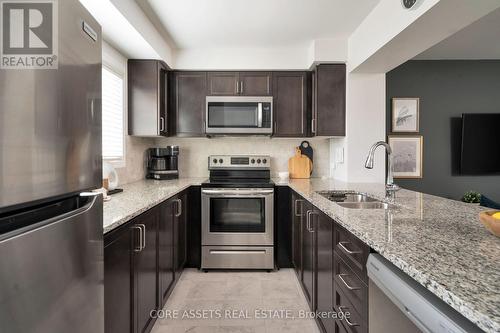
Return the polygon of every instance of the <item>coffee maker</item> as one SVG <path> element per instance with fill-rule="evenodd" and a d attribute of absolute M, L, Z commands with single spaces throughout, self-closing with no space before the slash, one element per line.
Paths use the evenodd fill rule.
<path fill-rule="evenodd" d="M 166 146 L 168 147 L 154 148 L 149 148 L 147 152 L 148 157 L 147 168 L 147 174 L 146 178 L 151 179 L 163 180 L 168 179 L 178 179 L 178 164 L 179 146 Z"/>

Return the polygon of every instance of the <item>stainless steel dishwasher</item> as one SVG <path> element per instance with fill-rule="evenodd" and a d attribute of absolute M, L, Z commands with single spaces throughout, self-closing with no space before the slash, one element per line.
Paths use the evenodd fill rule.
<path fill-rule="evenodd" d="M 367 268 L 369 280 L 369 333 L 412 333 L 416 332 L 433 333 L 449 333 L 482 332 L 479 328 L 417 282 L 400 270 L 379 254 L 370 254 L 367 263 Z"/>

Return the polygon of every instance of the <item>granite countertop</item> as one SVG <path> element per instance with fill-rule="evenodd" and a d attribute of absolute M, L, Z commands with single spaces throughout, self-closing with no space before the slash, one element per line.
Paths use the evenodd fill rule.
<path fill-rule="evenodd" d="M 344 208 L 316 193 L 322 190 L 353 190 L 369 194 L 384 200 L 385 189 L 383 184 L 367 184 L 345 183 L 328 179 L 281 180 L 273 179 L 277 185 L 289 186 L 415 280 L 486 332 L 500 332 L 500 240 L 488 232 L 479 221 L 478 215 L 484 208 L 422 193 L 402 189 L 396 193 L 395 207 L 388 210 L 370 209 L 361 210 Z M 108 232 L 192 185 L 199 185 L 207 178 L 182 178 L 177 180 L 165 181 L 143 180 L 123 186 L 124 192 L 112 196 L 112 200 L 104 203 L 104 233 Z"/>
<path fill-rule="evenodd" d="M 354 190 L 372 195 L 384 200 L 385 190 L 384 184 L 348 184 L 329 179 L 293 180 L 281 181 L 276 178 L 275 183 L 279 185 L 287 185 L 305 198 L 399 268 L 486 332 L 500 332 L 500 239 L 489 233 L 479 221 L 478 214 L 486 208 L 403 189 L 397 192 L 395 203 L 397 207 L 389 210 L 363 210 L 343 208 L 314 192 L 324 190 Z"/>
<path fill-rule="evenodd" d="M 120 193 L 112 195 L 110 201 L 104 202 L 104 210 L 103 219 L 104 233 L 107 233 L 167 199 L 179 193 L 190 186 L 199 185 L 207 178 L 181 178 L 174 180 L 142 180 L 132 183 L 120 186 L 124 191 Z"/>

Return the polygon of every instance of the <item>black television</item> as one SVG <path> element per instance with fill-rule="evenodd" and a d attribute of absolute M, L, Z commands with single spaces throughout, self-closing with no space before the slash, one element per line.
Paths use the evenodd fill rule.
<path fill-rule="evenodd" d="M 466 113 L 462 115 L 462 134 L 461 157 L 461 165 L 460 169 L 462 174 L 480 175 L 491 174 L 496 174 L 500 173 L 500 113 L 482 114 L 472 114 Z"/>

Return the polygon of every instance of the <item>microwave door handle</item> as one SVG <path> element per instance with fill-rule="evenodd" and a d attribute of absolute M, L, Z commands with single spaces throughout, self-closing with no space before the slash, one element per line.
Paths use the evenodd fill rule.
<path fill-rule="evenodd" d="M 257 127 L 260 128 L 262 127 L 262 114 L 263 116 L 262 103 L 260 102 L 258 103 L 257 118 Z"/>

